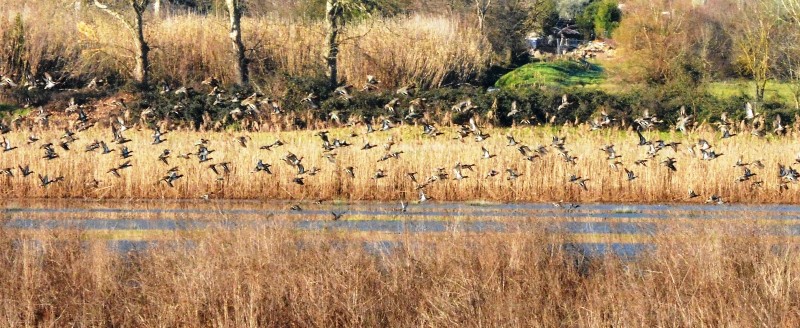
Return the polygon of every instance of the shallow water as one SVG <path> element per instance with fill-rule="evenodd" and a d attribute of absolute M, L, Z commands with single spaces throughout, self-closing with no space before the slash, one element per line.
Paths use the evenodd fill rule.
<path fill-rule="evenodd" d="M 295 203 L 279 202 L 232 201 L 143 201 L 139 202 L 99 201 L 48 201 L 26 202 L 5 201 L 0 212 L 7 227 L 26 229 L 43 229 L 70 228 L 88 230 L 155 230 L 200 229 L 213 225 L 227 226 L 244 224 L 257 225 L 289 224 L 301 229 L 339 229 L 365 231 L 402 232 L 439 232 L 451 230 L 480 231 L 506 231 L 508 227 L 525 227 L 577 233 L 656 233 L 664 223 L 703 221 L 709 220 L 739 222 L 756 221 L 769 225 L 778 225 L 793 233 L 800 231 L 800 205 L 710 205 L 660 204 L 652 205 L 630 204 L 581 204 L 576 209 L 563 209 L 550 204 L 496 204 L 436 203 L 412 204 L 407 212 L 400 212 L 398 204 L 356 202 L 348 204 L 327 203 L 317 204 L 300 204 L 303 210 L 295 211 L 288 209 Z M 342 220 L 333 222 L 331 212 L 345 213 Z"/>
<path fill-rule="evenodd" d="M 615 204 L 580 204 L 578 208 L 568 209 L 547 204 L 438 203 L 411 204 L 407 212 L 400 212 L 398 204 L 370 202 L 340 203 L 331 202 L 319 204 L 299 203 L 303 210 L 295 211 L 289 209 L 295 203 L 247 201 L 67 201 L 63 200 L 19 201 L 3 201 L 1 215 L 5 228 L 26 230 L 49 229 L 74 229 L 88 232 L 97 231 L 135 231 L 144 233 L 142 240 L 127 240 L 123 237 L 110 237 L 113 248 L 125 251 L 148 247 L 147 231 L 201 230 L 212 228 L 257 227 L 286 227 L 300 231 L 334 230 L 348 232 L 396 234 L 407 233 L 444 233 L 448 232 L 501 233 L 521 230 L 587 236 L 595 239 L 609 236 L 603 243 L 589 242 L 573 244 L 588 254 L 611 252 L 621 254 L 634 253 L 649 246 L 636 238 L 703 228 L 710 223 L 716 223 L 731 234 L 756 232 L 763 235 L 800 236 L 800 206 L 794 205 Z M 379 251 L 393 248 L 392 240 L 364 246 L 367 250 Z M 759 228 L 737 231 L 736 226 L 755 225 Z M 345 213 L 341 220 L 334 221 L 331 212 Z M 615 236 L 628 236 L 622 241 L 615 240 Z"/>

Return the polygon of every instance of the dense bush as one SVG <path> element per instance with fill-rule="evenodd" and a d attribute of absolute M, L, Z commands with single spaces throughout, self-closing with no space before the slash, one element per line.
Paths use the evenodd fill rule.
<path fill-rule="evenodd" d="M 551 123 L 555 125 L 590 122 L 604 112 L 616 119 L 615 124 L 630 126 L 633 120 L 642 116 L 645 111 L 666 121 L 656 128 L 664 130 L 671 129 L 682 106 L 699 122 L 715 122 L 725 112 L 734 122 L 744 118 L 744 104 L 749 100 L 745 95 L 734 97 L 715 97 L 702 89 L 693 90 L 675 85 L 635 87 L 628 90 L 609 92 L 594 88 L 578 87 L 559 88 L 555 87 L 487 88 L 467 85 L 429 89 L 414 89 L 409 96 L 399 95 L 392 89 L 362 91 L 357 87 L 350 88 L 349 98 L 337 95 L 328 86 L 325 76 L 302 77 L 285 75 L 274 78 L 283 87 L 274 91 L 249 88 L 228 88 L 222 99 L 229 99 L 234 96 L 241 100 L 256 92 L 279 102 L 286 113 L 302 117 L 312 123 L 332 122 L 335 116 L 340 123 L 370 121 L 378 125 L 382 119 L 410 124 L 420 120 L 443 124 L 467 124 L 470 117 L 481 117 L 483 123 L 498 126 Z M 224 126 L 234 126 L 236 121 L 226 117 L 233 109 L 242 108 L 238 102 L 224 101 L 218 102 L 216 97 L 208 95 L 209 87 L 200 85 L 183 96 L 155 89 L 142 91 L 127 87 L 121 88 L 127 92 L 139 93 L 138 100 L 129 105 L 132 114 L 137 114 L 148 108 L 154 110 L 156 119 L 168 118 L 175 121 L 183 121 L 197 129 L 203 122 L 204 113 L 215 122 L 223 122 Z M 72 96 L 81 103 L 90 103 L 92 98 L 108 95 L 114 91 L 72 92 L 66 94 L 20 91 L 15 92 L 16 97 L 34 96 L 41 101 L 65 103 Z M 759 110 L 764 113 L 768 124 L 779 114 L 786 125 L 794 120 L 795 112 L 776 102 L 767 102 L 759 105 Z M 420 115 L 418 120 L 408 119 L 411 101 L 419 101 L 424 105 L 415 107 Z M 468 110 L 458 111 L 453 106 L 466 101 L 472 104 Z M 260 117 L 265 118 L 273 115 L 269 107 L 262 105 Z M 398 103 L 393 114 L 384 106 L 396 98 Z M 301 100 L 314 93 L 316 108 Z M 517 113 L 511 117 L 507 114 L 516 106 Z M 562 107 L 562 99 L 565 94 L 569 102 Z M 268 121 L 277 122 L 274 118 Z"/>

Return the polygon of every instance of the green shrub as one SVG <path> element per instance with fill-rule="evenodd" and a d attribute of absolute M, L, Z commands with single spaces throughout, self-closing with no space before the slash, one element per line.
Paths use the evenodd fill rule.
<path fill-rule="evenodd" d="M 550 62 L 539 62 L 527 64 L 499 78 L 495 84 L 496 87 L 506 88 L 529 87 L 537 87 L 541 86 L 552 87 L 565 87 L 576 86 L 599 85 L 605 80 L 605 75 L 601 66 L 590 64 L 587 66 L 583 63 L 565 60 Z"/>

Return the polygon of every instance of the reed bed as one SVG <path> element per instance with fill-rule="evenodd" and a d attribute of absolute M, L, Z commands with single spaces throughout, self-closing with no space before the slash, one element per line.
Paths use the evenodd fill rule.
<path fill-rule="evenodd" d="M 480 74 L 485 70 L 491 51 L 481 45 L 482 37 L 472 24 L 465 24 L 455 17 L 435 16 L 410 16 L 387 19 L 373 18 L 349 24 L 342 37 L 339 72 L 344 81 L 360 86 L 368 74 L 380 76 L 383 84 L 389 86 L 414 82 L 424 86 L 437 86 L 447 81 L 462 81 Z M 11 0 L 0 3 L 0 30 L 13 31 L 20 16 L 25 42 L 21 55 L 28 71 L 39 77 L 47 70 L 59 70 L 63 72 L 49 72 L 57 78 L 88 78 L 118 74 L 127 76 L 132 66 L 131 41 L 128 31 L 118 22 L 88 5 L 76 6 L 50 1 L 27 1 Z M 151 46 L 151 70 L 154 82 L 195 84 L 210 76 L 216 76 L 224 82 L 233 81 L 233 57 L 228 36 L 227 17 L 186 13 L 177 13 L 163 17 L 147 17 L 145 36 Z M 250 69 L 255 82 L 266 88 L 282 88 L 278 83 L 269 83 L 276 76 L 318 76 L 324 72 L 324 24 L 316 21 L 291 21 L 280 17 L 264 16 L 248 16 L 243 19 L 243 35 L 251 62 Z M 14 33 L 0 34 L 0 47 L 11 49 Z M 9 62 L 0 61 L 0 69 L 10 69 Z"/>
<path fill-rule="evenodd" d="M 4 230 L 0 236 L 0 292 L 0 321 L 5 326 L 427 326 L 704 326 L 797 326 L 800 322 L 798 271 L 800 267 L 795 245 L 786 241 L 768 242 L 753 236 L 721 235 L 707 224 L 705 230 L 654 238 L 652 249 L 629 259 L 608 254 L 587 257 L 560 246 L 571 242 L 568 237 L 521 231 L 498 234 L 447 233 L 440 235 L 400 235 L 392 248 L 380 250 L 365 248 L 363 240 L 333 231 L 301 234 L 283 228 L 215 230 L 189 238 L 176 233 L 170 240 L 163 240 L 142 251 L 121 253 L 107 246 L 106 241 L 87 239 L 81 232 L 43 231 L 32 237 L 21 237 L 18 231 Z"/>
<path fill-rule="evenodd" d="M 40 145 L 45 142 L 58 143 L 63 131 L 48 130 L 37 133 L 43 139 L 31 145 L 26 144 L 28 133 L 12 132 L 4 136 L 19 149 L 0 154 L 0 168 L 29 164 L 34 174 L 23 178 L 15 168 L 15 176 L 0 175 L 3 197 L 130 199 L 180 199 L 201 197 L 232 199 L 337 200 L 377 200 L 381 201 L 416 200 L 419 192 L 407 173 L 416 172 L 420 184 L 434 174 L 436 168 L 444 168 L 449 177 L 429 184 L 424 190 L 427 195 L 438 201 L 482 200 L 508 202 L 702 202 L 715 194 L 727 202 L 760 203 L 795 203 L 800 201 L 796 183 L 787 183 L 788 190 L 781 190 L 777 167 L 794 163 L 798 140 L 790 137 L 759 138 L 746 135 L 721 140 L 715 134 L 703 132 L 685 136 L 678 133 L 645 133 L 647 139 L 683 142 L 676 153 L 669 147 L 660 151 L 657 158 L 649 160 L 646 167 L 634 165 L 634 161 L 646 158 L 647 148 L 636 146 L 638 139 L 635 132 L 614 130 L 589 131 L 585 128 L 520 127 L 508 129 L 486 129 L 491 136 L 484 142 L 454 140 L 455 128 L 441 128 L 446 133 L 436 138 L 423 136 L 419 127 L 406 126 L 368 134 L 346 128 L 330 130 L 329 138 L 345 140 L 354 145 L 334 150 L 336 162 L 332 163 L 323 157 L 322 143 L 315 131 L 241 133 L 174 131 L 165 134 L 166 142 L 151 146 L 151 131 L 131 129 L 123 134 L 132 141 L 124 145 L 133 151 L 130 168 L 120 170 L 121 178 L 107 172 L 125 161 L 120 156 L 120 146 L 112 143 L 110 129 L 97 127 L 80 133 L 68 152 L 55 145 L 59 158 L 45 161 Z M 519 142 L 533 148 L 544 144 L 549 152 L 531 161 L 525 160 L 515 147 L 506 146 L 505 134 L 514 135 Z M 708 161 L 687 154 L 686 147 L 700 138 L 707 139 L 721 157 Z M 201 138 L 209 139 L 212 160 L 200 164 L 197 156 L 182 160 L 178 155 L 198 151 L 194 144 Z M 553 135 L 566 137 L 566 148 L 572 156 L 577 156 L 576 164 L 567 163 L 550 144 Z M 306 170 L 319 169 L 319 173 L 298 175 L 295 168 L 280 160 L 290 152 L 301 158 Z M 740 157 L 745 162 L 761 161 L 765 167 L 749 166 L 755 176 L 744 182 L 736 181 L 744 171 L 734 165 Z M 617 171 L 611 169 L 601 146 L 614 143 L 622 164 Z M 83 150 L 93 140 L 105 140 L 115 151 L 107 155 Z M 173 188 L 159 181 L 169 169 L 177 166 L 183 177 L 175 181 Z M 464 170 L 465 179 L 455 181 L 452 169 L 456 163 L 475 164 L 474 171 Z M 386 153 L 383 146 L 390 137 L 396 142 L 391 151 L 403 152 L 396 158 L 379 161 Z M 231 173 L 218 176 L 207 165 L 230 161 Z M 41 187 L 36 175 L 64 176 L 64 181 Z M 588 179 L 586 191 L 568 180 L 572 174 Z M 253 172 L 259 159 L 271 166 L 272 174 Z M 676 158 L 677 171 L 673 172 L 660 164 L 667 156 Z M 157 159 L 166 148 L 172 151 L 167 164 Z M 285 145 L 267 150 L 259 148 L 280 139 Z M 635 172 L 637 179 L 627 181 L 623 166 Z M 496 157 L 481 159 L 481 146 L 485 147 Z M 510 181 L 506 169 L 514 169 L 522 175 Z M 691 199 L 686 198 L 689 188 L 702 196 Z M 235 139 L 241 136 L 247 138 L 247 147 L 242 147 Z M 366 142 L 379 146 L 369 150 L 360 150 Z M 344 170 L 352 165 L 356 178 L 351 178 Z M 377 169 L 384 170 L 386 177 L 374 179 Z M 295 177 L 304 177 L 304 186 L 293 182 Z M 487 177 L 492 169 L 501 173 L 497 176 Z"/>

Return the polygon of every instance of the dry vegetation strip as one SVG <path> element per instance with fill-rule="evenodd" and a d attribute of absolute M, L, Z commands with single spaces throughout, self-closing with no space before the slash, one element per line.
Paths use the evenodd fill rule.
<path fill-rule="evenodd" d="M 465 80 L 484 71 L 491 51 L 483 46 L 479 31 L 470 24 L 464 24 L 454 17 L 417 15 L 411 17 L 391 19 L 371 19 L 349 25 L 343 36 L 339 67 L 342 80 L 360 81 L 369 74 L 379 76 L 384 85 L 396 85 L 415 82 L 425 86 L 438 86 L 446 79 Z M 45 72 L 37 71 L 55 63 L 72 77 L 103 77 L 129 74 L 132 46 L 128 33 L 120 23 L 89 6 L 73 10 L 61 2 L 8 0 L 0 4 L 0 12 L 8 14 L 0 20 L 0 30 L 13 31 L 15 14 L 19 14 L 23 21 L 26 51 L 24 60 L 33 74 L 39 76 Z M 148 14 L 144 32 L 152 51 L 151 66 L 152 80 L 186 84 L 196 83 L 214 75 L 224 81 L 233 80 L 226 16 L 182 14 L 156 19 Z M 260 16 L 243 18 L 243 32 L 255 80 L 270 94 L 283 91 L 283 85 L 268 82 L 273 75 L 318 76 L 322 72 L 325 28 L 322 22 L 291 21 L 283 17 Z"/>
<path fill-rule="evenodd" d="M 120 158 L 120 146 L 112 143 L 110 130 L 98 128 L 80 133 L 68 152 L 54 145 L 60 158 L 45 161 L 42 142 L 59 142 L 62 131 L 41 132 L 42 140 L 32 145 L 26 145 L 27 135 L 12 132 L 4 136 L 18 149 L 0 154 L 0 168 L 13 168 L 15 176 L 0 176 L 4 197 L 47 197 L 140 199 L 145 198 L 196 198 L 206 194 L 213 198 L 240 199 L 307 199 L 380 200 L 417 199 L 418 192 L 406 173 L 415 172 L 420 183 L 434 174 L 436 168 L 443 167 L 449 178 L 431 183 L 424 191 L 435 200 L 454 201 L 482 199 L 496 201 L 613 201 L 636 202 L 704 201 L 714 193 L 726 201 L 761 203 L 790 203 L 800 201 L 796 184 L 788 183 L 788 190 L 780 190 L 777 165 L 793 163 L 797 141 L 791 138 L 759 138 L 743 135 L 720 140 L 712 132 L 685 136 L 678 134 L 646 134 L 647 138 L 683 142 L 675 153 L 669 146 L 659 152 L 657 159 L 647 161 L 647 167 L 634 165 L 634 161 L 646 158 L 647 147 L 637 147 L 635 133 L 615 131 L 589 131 L 571 128 L 556 132 L 549 128 L 492 129 L 490 138 L 482 143 L 454 140 L 455 130 L 443 129 L 447 133 L 434 139 L 421 135 L 421 129 L 406 127 L 387 131 L 350 137 L 350 129 L 332 130 L 329 138 L 347 139 L 353 146 L 336 149 L 335 164 L 324 158 L 320 139 L 311 131 L 271 133 L 210 133 L 175 131 L 165 134 L 166 141 L 158 145 L 151 145 L 150 131 L 127 130 L 124 135 L 134 141 L 124 144 L 134 153 L 127 161 Z M 504 136 L 511 132 L 521 143 L 532 147 L 546 145 L 550 153 L 530 161 L 525 160 L 516 147 L 507 146 Z M 685 148 L 701 137 L 707 138 L 721 157 L 708 161 L 688 155 Z M 198 151 L 194 143 L 201 138 L 210 139 L 211 161 L 199 164 L 197 156 L 182 160 L 178 155 Z M 554 134 L 567 137 L 566 148 L 571 156 L 577 156 L 576 164 L 567 164 L 550 143 Z M 301 158 L 306 170 L 321 169 L 314 175 L 297 175 L 297 170 L 281 160 L 289 151 Z M 750 167 L 755 176 L 744 182 L 735 182 L 743 173 L 743 168 L 734 166 L 741 155 L 744 162 L 762 161 L 765 168 Z M 614 143 L 622 164 L 617 172 L 612 170 L 601 146 Z M 103 155 L 99 151 L 85 152 L 84 147 L 95 140 L 105 140 L 115 152 Z M 173 188 L 159 181 L 171 167 L 177 167 L 183 177 L 175 181 Z M 391 135 L 396 143 L 390 151 L 403 151 L 398 157 L 378 162 L 385 153 L 383 146 Z M 475 165 L 474 171 L 464 170 L 465 180 L 454 180 L 452 169 L 457 162 Z M 207 165 L 230 161 L 231 174 L 218 176 Z M 37 175 L 64 176 L 64 181 L 41 187 Z M 568 181 L 571 174 L 589 179 L 586 190 Z M 272 174 L 253 171 L 259 158 L 271 166 Z M 676 158 L 677 171 L 673 172 L 660 164 L 667 156 Z M 107 170 L 131 160 L 132 167 L 118 171 L 122 177 L 116 177 Z M 16 166 L 28 164 L 35 174 L 23 178 Z M 172 151 L 167 165 L 157 159 L 165 148 Z M 285 145 L 264 151 L 260 146 L 271 144 L 279 138 Z M 627 181 L 622 165 L 635 172 L 637 179 Z M 244 135 L 249 137 L 246 149 L 233 139 Z M 485 146 L 495 157 L 482 159 L 480 146 Z M 517 170 L 522 176 L 509 181 L 508 168 Z M 691 188 L 702 196 L 687 200 L 687 190 Z M 387 177 L 374 179 L 377 169 L 383 169 Z M 350 166 L 354 167 L 355 178 L 351 178 L 344 170 Z M 367 141 L 378 147 L 368 150 L 360 150 Z M 304 186 L 293 183 L 294 177 L 304 177 Z M 492 169 L 501 173 L 497 176 L 486 177 Z"/>
<path fill-rule="evenodd" d="M 3 326 L 260 326 L 610 326 L 797 326 L 800 322 L 797 275 L 800 266 L 795 246 L 779 240 L 777 246 L 754 237 L 720 237 L 709 228 L 702 232 L 658 237 L 654 249 L 633 261 L 610 256 L 587 259 L 551 246 L 571 242 L 567 239 L 528 232 L 501 234 L 449 234 L 433 236 L 404 235 L 390 252 L 369 251 L 362 243 L 334 233 L 295 234 L 283 229 L 221 230 L 187 240 L 179 236 L 141 253 L 121 254 L 107 248 L 104 241 L 83 240 L 80 234 L 41 232 L 34 240 L 20 239 L 16 231 L 0 230 L 0 320 Z"/>

